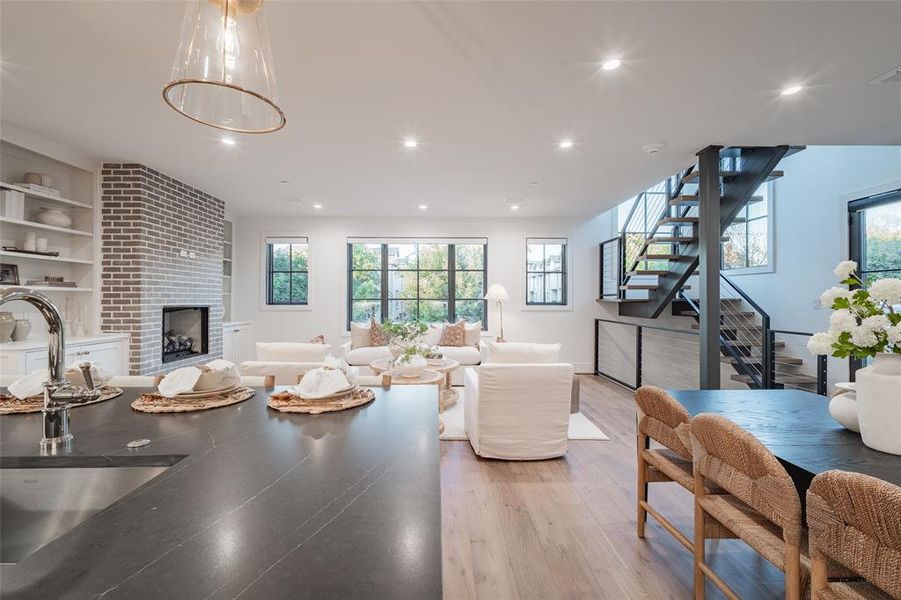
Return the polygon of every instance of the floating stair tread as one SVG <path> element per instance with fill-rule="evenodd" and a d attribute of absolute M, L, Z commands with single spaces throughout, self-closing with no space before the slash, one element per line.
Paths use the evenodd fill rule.
<path fill-rule="evenodd" d="M 645 298 L 598 298 L 595 302 L 602 303 L 606 302 L 613 303 L 625 303 L 642 302 L 646 302 L 649 300 Z"/>
<path fill-rule="evenodd" d="M 816 378 L 811 376 L 800 374 L 784 374 L 776 373 L 773 380 L 777 383 L 790 384 L 811 384 L 815 385 L 817 382 Z"/>
<path fill-rule="evenodd" d="M 800 365 L 804 364 L 804 360 L 801 358 L 790 356 L 784 356 L 777 354 L 774 359 L 777 364 L 794 365 Z"/>
<path fill-rule="evenodd" d="M 683 255 L 671 254 L 644 254 L 639 256 L 637 260 L 639 261 L 650 260 L 678 260 Z"/>
<path fill-rule="evenodd" d="M 762 341 L 756 340 L 737 341 L 731 340 L 727 340 L 721 343 L 724 345 L 732 347 L 762 347 Z M 775 348 L 784 347 L 786 342 L 776 341 L 773 347 Z"/>
<path fill-rule="evenodd" d="M 634 270 L 626 273 L 627 276 L 644 276 L 665 275 L 670 272 L 667 270 L 640 270 Z"/>
<path fill-rule="evenodd" d="M 677 243 L 685 243 L 697 240 L 697 236 L 660 236 L 646 239 L 646 245 Z"/>
<path fill-rule="evenodd" d="M 673 198 L 669 201 L 669 206 L 677 206 L 681 205 L 688 206 L 696 206 L 699 202 L 699 197 L 697 193 L 693 195 L 680 195 Z M 763 196 L 753 196 L 748 200 L 748 204 L 758 203 L 764 200 Z"/>
<path fill-rule="evenodd" d="M 699 217 L 690 217 L 687 216 L 683 217 L 665 217 L 661 219 L 656 223 L 658 227 L 666 225 L 672 223 L 679 223 L 694 224 L 699 223 Z"/>
<path fill-rule="evenodd" d="M 700 171 L 695 170 L 681 180 L 685 183 L 692 183 L 700 177 Z M 780 178 L 784 176 L 784 172 L 780 170 L 773 170 L 767 177 L 766 181 L 771 181 Z M 740 171 L 720 171 L 720 177 L 725 178 L 735 177 L 740 174 Z"/>

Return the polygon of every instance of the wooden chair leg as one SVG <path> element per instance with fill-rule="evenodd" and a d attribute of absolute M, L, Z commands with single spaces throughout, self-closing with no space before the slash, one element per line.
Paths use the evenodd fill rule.
<path fill-rule="evenodd" d="M 811 580 L 810 584 L 811 592 L 811 600 L 817 600 L 818 592 L 827 588 L 827 569 L 826 562 L 818 552 L 812 550 L 811 561 Z"/>
<path fill-rule="evenodd" d="M 705 491 L 704 478 L 695 473 L 694 494 L 695 498 L 694 521 L 694 600 L 703 600 L 705 597 L 705 588 L 706 580 L 704 571 L 701 566 L 705 560 L 705 543 L 706 535 L 704 510 L 699 502 L 703 498 Z"/>
<path fill-rule="evenodd" d="M 264 377 L 264 387 L 269 388 L 270 388 L 274 387 L 275 383 L 275 376 L 273 375 L 267 375 L 265 376 Z"/>
<path fill-rule="evenodd" d="M 648 483 L 647 464 L 642 455 L 643 449 L 647 448 L 649 443 L 648 436 L 640 433 L 637 436 L 637 536 L 644 539 L 647 519 L 647 512 L 642 503 L 647 502 L 648 496 Z"/>
<path fill-rule="evenodd" d="M 786 600 L 800 600 L 801 596 L 801 577 L 800 550 L 798 545 L 785 543 L 785 596 Z"/>
<path fill-rule="evenodd" d="M 165 375 L 156 375 L 154 378 L 154 386 L 158 386 L 163 379 L 164 379 Z"/>

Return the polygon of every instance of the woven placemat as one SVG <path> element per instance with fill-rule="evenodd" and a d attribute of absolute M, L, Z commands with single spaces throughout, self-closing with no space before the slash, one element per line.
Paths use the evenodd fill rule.
<path fill-rule="evenodd" d="M 244 401 L 254 396 L 255 392 L 252 388 L 244 387 L 238 387 L 228 392 L 204 397 L 198 397 L 186 399 L 165 397 L 157 393 L 149 393 L 140 395 L 131 405 L 134 410 L 147 413 L 170 413 L 199 411 L 226 406 Z"/>
<path fill-rule="evenodd" d="M 368 388 L 358 387 L 347 395 L 340 397 L 321 400 L 307 400 L 289 392 L 282 392 L 271 395 L 267 401 L 269 407 L 282 412 L 316 414 L 339 411 L 363 405 L 372 401 L 375 397 L 373 390 Z"/>
<path fill-rule="evenodd" d="M 0 394 L 0 415 L 19 414 L 23 414 L 40 412 L 43 408 L 44 399 L 42 395 L 34 396 L 24 399 L 20 399 L 8 393 Z M 105 385 L 100 388 L 102 392 L 98 399 L 82 403 L 74 403 L 69 406 L 75 408 L 109 400 L 117 397 L 123 394 L 123 390 L 118 387 Z"/>

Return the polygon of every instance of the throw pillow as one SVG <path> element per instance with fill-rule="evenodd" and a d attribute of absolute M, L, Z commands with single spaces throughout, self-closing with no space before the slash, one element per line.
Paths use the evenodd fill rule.
<path fill-rule="evenodd" d="M 461 320 L 455 324 L 445 323 L 438 346 L 459 347 L 465 346 L 465 321 Z"/>
<path fill-rule="evenodd" d="M 320 344 L 324 344 L 325 342 L 325 338 L 324 334 L 320 334 L 310 339 L 310 343 Z"/>
<path fill-rule="evenodd" d="M 371 339 L 370 326 L 368 325 L 351 322 L 350 335 L 351 333 L 351 348 L 354 349 L 365 347 L 369 347 L 371 344 Z"/>
<path fill-rule="evenodd" d="M 465 325 L 465 338 L 464 345 L 466 346 L 479 347 L 479 342 L 481 337 L 482 327 L 481 321 L 471 323 L 467 322 Z"/>
<path fill-rule="evenodd" d="M 559 363 L 560 344 L 521 343 L 513 342 L 502 342 L 486 341 L 487 353 L 487 363 L 521 364 L 538 364 Z"/>
<path fill-rule="evenodd" d="M 387 338 L 379 323 L 377 323 L 372 317 L 371 319 L 369 328 L 370 330 L 370 346 L 387 346 Z"/>

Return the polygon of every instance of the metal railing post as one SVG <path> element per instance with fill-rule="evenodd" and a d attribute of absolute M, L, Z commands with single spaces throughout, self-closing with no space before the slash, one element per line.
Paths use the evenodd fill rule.
<path fill-rule="evenodd" d="M 763 323 L 763 340 L 762 355 L 764 370 L 764 389 L 773 389 L 775 385 L 775 334 L 770 328 L 769 316 L 766 316 L 762 319 Z"/>
<path fill-rule="evenodd" d="M 824 355 L 817 355 L 817 382 L 816 384 L 817 394 L 827 396 L 827 372 L 828 358 Z"/>

